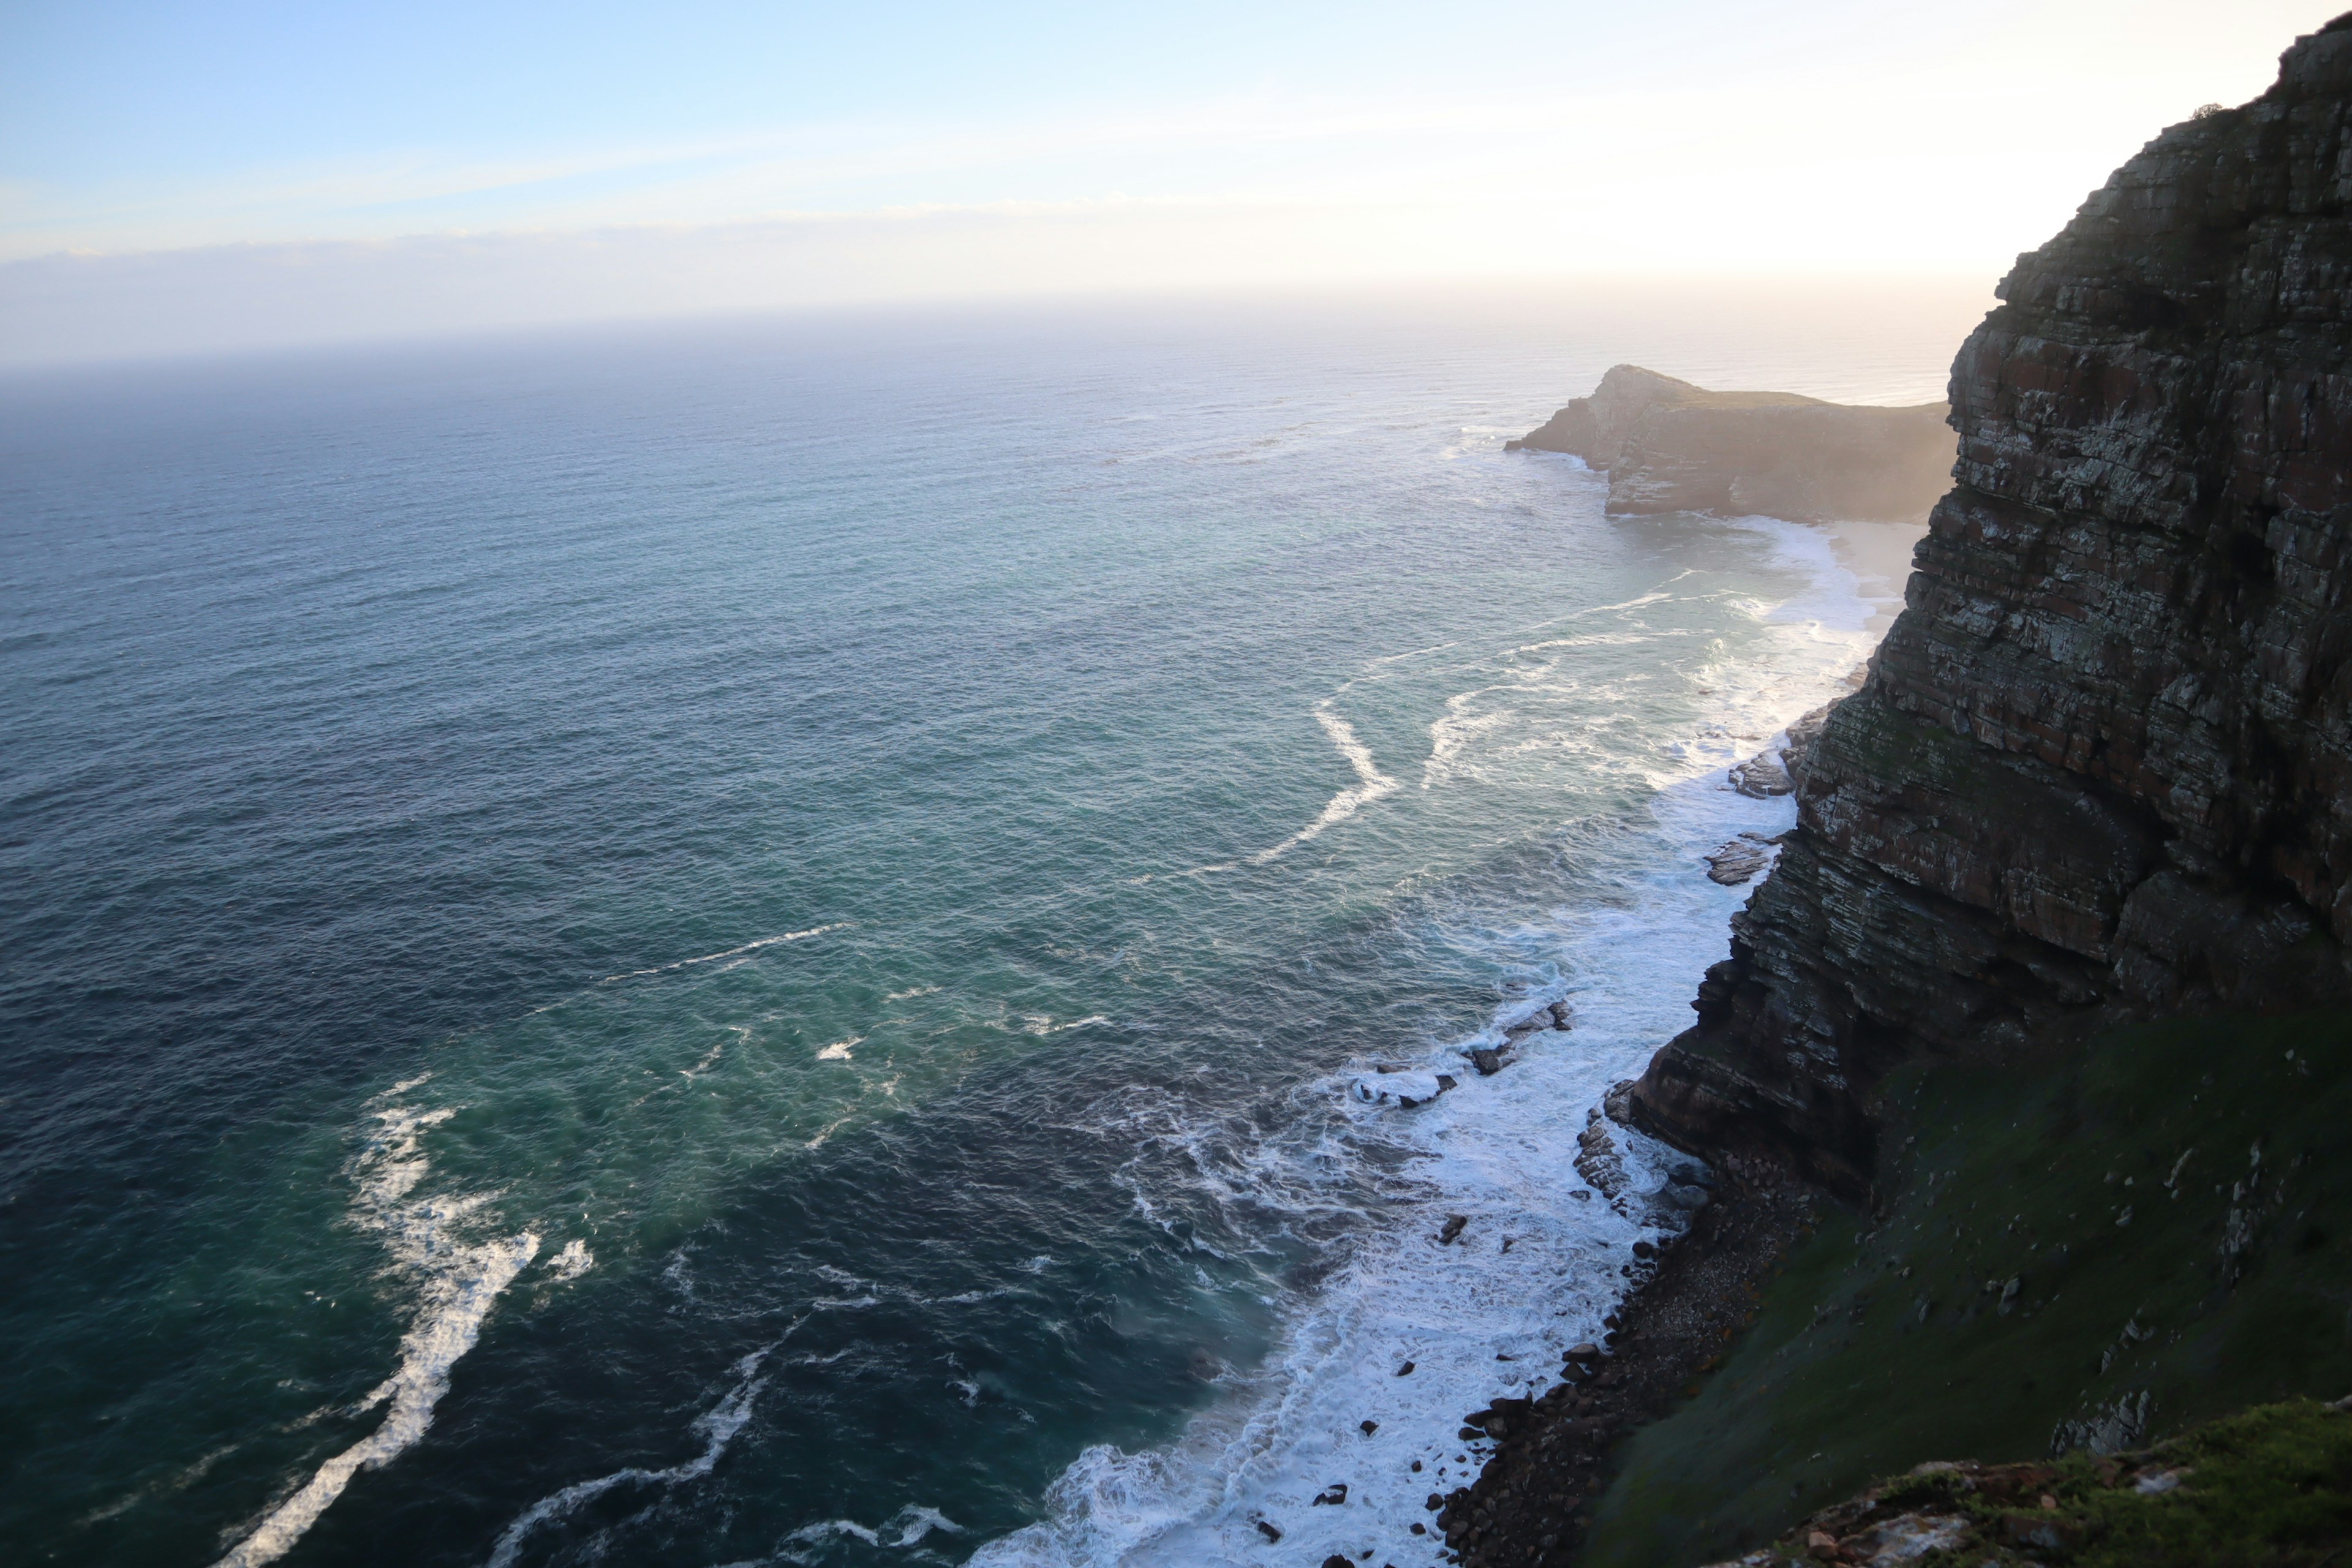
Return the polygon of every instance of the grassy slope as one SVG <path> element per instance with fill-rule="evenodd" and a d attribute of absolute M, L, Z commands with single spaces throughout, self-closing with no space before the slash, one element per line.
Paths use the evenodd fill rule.
<path fill-rule="evenodd" d="M 1882 1217 L 1837 1215 L 1799 1248 L 1761 1300 L 1753 1329 L 1682 1409 L 1639 1435 L 1601 1509 L 1587 1563 L 1680 1568 L 1762 1543 L 1810 1511 L 1929 1458 L 2012 1460 L 2048 1456 L 2056 1426 L 2147 1395 L 2146 1441 L 2254 1402 L 2352 1391 L 2352 1016 L 2205 1020 L 2120 1030 L 2045 1074 L 1959 1067 L 1906 1071 L 1885 1086 L 1891 1127 Z M 2005 1313 L 2001 1288 L 2020 1281 Z"/>
<path fill-rule="evenodd" d="M 1901 1515 L 1957 1524 L 1960 1535 L 1921 1559 L 1918 1568 L 2008 1568 L 2061 1558 L 2081 1568 L 2319 1568 L 2339 1562 L 2352 1541 L 2352 1415 L 2336 1405 L 2304 1400 L 2265 1405 L 2195 1428 L 2190 1433 L 2126 1459 L 2094 1459 L 2080 1451 L 2056 1463 L 1905 1476 L 1793 1531 L 1769 1555 L 1777 1568 L 1819 1563 L 1807 1540 L 1822 1530 L 1870 1549 L 1880 1542 L 1878 1521 Z"/>

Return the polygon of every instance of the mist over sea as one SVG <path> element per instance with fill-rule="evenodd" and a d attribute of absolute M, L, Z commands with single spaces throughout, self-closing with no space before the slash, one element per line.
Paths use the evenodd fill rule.
<path fill-rule="evenodd" d="M 1675 1029 L 1746 889 L 1706 882 L 1698 853 L 1794 816 L 1722 788 L 1721 769 L 1843 687 L 1901 584 L 1852 571 L 1822 531 L 1760 520 L 1604 518 L 1602 480 L 1569 459 L 1499 449 L 1622 359 L 1706 382 L 1887 403 L 1939 397 L 1951 350 L 1988 300 L 1955 284 L 1726 290 L 1664 284 L 1600 297 L 1133 302 L 723 321 L 8 377 L 0 404 L 0 1530 L 13 1561 L 133 1564 L 1003 1563 L 1434 1562 L 1421 1500 L 1465 1473 L 1457 1417 L 1595 1331 L 1640 1232 L 1570 1168 L 1588 1108 Z M 1578 1021 L 1489 1079 L 1460 1052 L 1554 998 Z M 1456 1073 L 1459 1089 L 1412 1110 L 1349 1092 L 1379 1067 Z"/>

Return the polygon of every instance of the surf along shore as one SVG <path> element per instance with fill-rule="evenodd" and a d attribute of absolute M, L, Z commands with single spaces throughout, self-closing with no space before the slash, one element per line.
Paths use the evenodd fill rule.
<path fill-rule="evenodd" d="M 1490 1453 L 1475 1482 L 1428 1495 L 1429 1528 L 1454 1559 L 1472 1564 L 1573 1562 L 1616 1468 L 1624 1437 L 1673 1409 L 1751 1321 L 1766 1283 L 1820 1218 L 1819 1196 L 1772 1163 L 1731 1157 L 1716 1161 L 1695 1211 L 1659 1210 L 1658 1240 L 1636 1243 L 1625 1295 L 1601 1341 L 1570 1347 L 1555 1384 L 1534 1397 L 1501 1397 L 1465 1415 L 1458 1437 Z M 1508 449 L 1562 454 L 1610 477 L 1610 513 L 1629 516 L 1685 510 L 1773 516 L 1819 528 L 1874 611 L 1866 628 L 1874 643 L 1890 626 L 1930 503 L 1948 481 L 1955 447 L 1942 403 L 1892 410 L 1836 405 L 1785 394 L 1712 391 L 1636 366 L 1622 365 Z M 1615 1197 L 1620 1143 L 1632 1131 L 1624 1083 L 1591 1113 L 1577 1169 L 1605 1195 Z M 1788 795 L 1819 710 L 1733 773 L 1729 786 L 1754 795 Z M 1717 859 L 1718 882 L 1745 882 L 1770 865 L 1770 847 L 1731 845 Z"/>
<path fill-rule="evenodd" d="M 1476 1482 L 1432 1505 L 1456 1559 L 1470 1563 L 1897 1563 L 1988 1539 L 1996 1562 L 2320 1563 L 2352 1549 L 2352 1481 L 2338 1463 L 2352 1379 L 2352 1158 L 2341 1132 L 2352 1110 L 2352 337 L 2347 337 L 2352 14 L 2294 43 L 2270 91 L 2235 110 L 2213 105 L 2158 135 L 2001 282 L 1999 305 L 1958 350 L 1950 387 L 1959 457 L 1916 551 L 1903 612 L 1794 762 L 1797 823 L 1691 1003 L 1698 1016 L 1594 1115 L 1590 1152 L 1623 1127 L 1713 1164 L 1719 1195 L 1619 1310 L 1616 1343 L 1577 1347 L 1564 1386 L 1472 1420 L 1498 1441 Z M 1624 417 L 1645 377 L 1630 370 L 1546 427 L 1551 444 L 1590 461 L 1597 436 L 1653 428 L 1601 454 L 1633 512 L 1663 497 L 1757 492 L 1677 435 L 1738 415 L 1786 416 L 1776 399 L 1727 408 L 1677 384 Z M 2147 1467 L 2154 1512 L 2118 1511 L 2099 1491 Z M 2164 1455 L 2248 1455 L 2289 1428 L 2263 1461 L 2163 1470 Z"/>

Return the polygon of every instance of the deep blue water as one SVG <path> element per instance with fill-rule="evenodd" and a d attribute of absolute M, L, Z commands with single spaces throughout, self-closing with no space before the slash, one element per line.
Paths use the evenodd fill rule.
<path fill-rule="evenodd" d="M 1670 312 L 1533 321 L 1454 310 L 1188 305 L 726 323 L 16 377 L 0 387 L 0 1534 L 26 1562 L 465 1563 L 1267 1561 L 1255 1519 L 1280 1516 L 1294 1556 L 1376 1546 L 1399 1564 L 1434 1556 L 1403 1528 L 1501 1348 L 1590 1332 L 1641 1222 L 1570 1195 L 1583 1109 L 1670 1031 L 1740 897 L 1695 876 L 1689 855 L 1781 810 L 1720 791 L 1719 769 L 1824 695 L 1868 643 L 1863 606 L 1819 534 L 1756 521 L 1604 519 L 1595 476 L 1498 448 L 1619 356 L 1706 378 L 1891 399 L 1935 395 L 1948 301 L 1857 342 Z M 1521 1067 L 1408 1113 L 1346 1092 L 1370 1067 L 1442 1068 L 1533 1001 L 1578 1009 Z M 1414 1239 L 1438 1208 L 1478 1216 L 1461 1250 Z M 1306 1512 L 1302 1491 L 1353 1476 L 1355 1504 Z"/>

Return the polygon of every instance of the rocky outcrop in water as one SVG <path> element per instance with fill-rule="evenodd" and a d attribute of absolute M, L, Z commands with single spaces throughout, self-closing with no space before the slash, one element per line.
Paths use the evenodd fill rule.
<path fill-rule="evenodd" d="M 1574 400 L 1543 426 L 1505 447 L 1568 453 L 1611 476 L 1607 509 L 1613 515 L 1706 510 L 1724 515 L 1766 515 L 1802 521 L 1917 521 L 1949 483 L 1954 445 L 1943 403 L 1897 408 L 1838 405 L 1783 392 L 1715 392 L 1634 365 L 1618 365 L 1607 373 L 1592 395 Z"/>
<path fill-rule="evenodd" d="M 1860 691 L 1833 708 L 1796 782 L 1801 820 L 1695 1003 L 1701 1020 L 1657 1056 L 1634 1094 L 1641 1122 L 1685 1148 L 1768 1150 L 1839 1192 L 1866 1192 L 1874 1165 L 1871 1085 L 1900 1056 L 2046 1052 L 2100 1026 L 2158 1014 L 2352 1003 L 2352 16 L 2291 47 L 2275 87 L 2254 102 L 2171 127 L 2122 167 L 2055 239 L 2021 259 L 1953 367 L 1956 486 L 1935 506 L 1906 601 Z M 1622 418 L 1594 397 L 1562 438 L 1599 437 Z"/>

